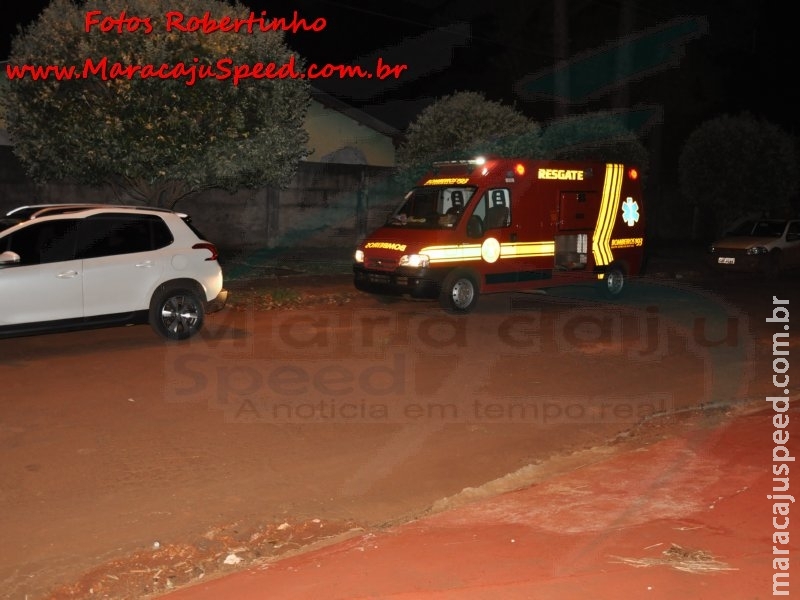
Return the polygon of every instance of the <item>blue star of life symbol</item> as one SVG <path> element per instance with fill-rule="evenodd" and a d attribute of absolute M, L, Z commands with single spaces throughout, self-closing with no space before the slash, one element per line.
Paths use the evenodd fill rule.
<path fill-rule="evenodd" d="M 622 206 L 622 217 L 624 222 L 631 227 L 639 221 L 640 215 L 638 202 L 632 200 L 632 198 L 628 197 Z"/>

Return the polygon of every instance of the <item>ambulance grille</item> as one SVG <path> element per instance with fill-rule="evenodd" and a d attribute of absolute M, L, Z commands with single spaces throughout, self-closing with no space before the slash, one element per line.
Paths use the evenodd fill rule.
<path fill-rule="evenodd" d="M 371 258 L 366 260 L 366 267 L 370 269 L 375 269 L 380 270 L 391 271 L 397 268 L 398 264 L 397 260 L 385 258 Z"/>

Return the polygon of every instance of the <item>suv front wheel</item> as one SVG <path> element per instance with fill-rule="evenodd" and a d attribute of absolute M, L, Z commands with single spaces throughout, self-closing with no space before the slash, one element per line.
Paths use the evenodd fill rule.
<path fill-rule="evenodd" d="M 151 326 L 159 335 L 171 340 L 184 340 L 196 334 L 202 327 L 205 313 L 204 304 L 197 292 L 189 288 L 181 286 L 163 286 L 156 291 L 152 298 L 149 311 L 149 322 Z"/>

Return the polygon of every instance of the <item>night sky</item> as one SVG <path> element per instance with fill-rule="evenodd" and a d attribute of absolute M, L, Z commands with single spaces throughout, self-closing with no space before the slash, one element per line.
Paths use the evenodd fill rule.
<path fill-rule="evenodd" d="M 407 71 L 397 82 L 316 80 L 313 85 L 401 130 L 425 106 L 440 96 L 463 90 L 481 91 L 490 99 L 510 103 L 542 124 L 559 114 L 647 106 L 661 109 L 662 144 L 675 147 L 703 120 L 717 115 L 745 112 L 765 118 L 792 133 L 797 133 L 799 98 L 789 72 L 796 37 L 791 20 L 782 15 L 777 2 L 719 2 L 594 0 L 562 2 L 459 0 L 396 0 L 392 2 L 339 2 L 322 0 L 264 1 L 252 0 L 244 3 L 259 15 L 263 9 L 271 17 L 291 17 L 293 10 L 310 21 L 323 16 L 328 22 L 324 31 L 287 36 L 287 44 L 307 61 L 316 63 L 371 64 L 378 56 L 390 63 L 409 65 Z M 703 31 L 674 42 L 673 54 L 660 66 L 630 78 L 624 84 L 572 102 L 564 108 L 550 97 L 520 92 L 521 83 L 549 73 L 561 60 L 596 55 L 618 40 L 652 33 L 671 23 L 702 23 Z M 35 18 L 48 2 L 29 0 L 3 21 L 1 58 L 6 58 L 16 23 L 26 24 Z M 555 7 L 564 6 L 561 21 Z"/>

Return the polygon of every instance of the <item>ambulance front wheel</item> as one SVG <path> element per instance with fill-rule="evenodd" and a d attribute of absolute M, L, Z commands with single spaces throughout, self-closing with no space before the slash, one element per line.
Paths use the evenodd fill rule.
<path fill-rule="evenodd" d="M 611 266 L 606 272 L 601 282 L 602 290 L 603 294 L 609 298 L 615 298 L 621 294 L 625 286 L 625 272 L 618 266 Z"/>
<path fill-rule="evenodd" d="M 441 286 L 440 301 L 442 308 L 450 312 L 463 313 L 470 312 L 475 306 L 477 302 L 479 294 L 478 284 L 476 279 L 472 274 L 462 271 L 455 271 L 446 276 Z"/>

